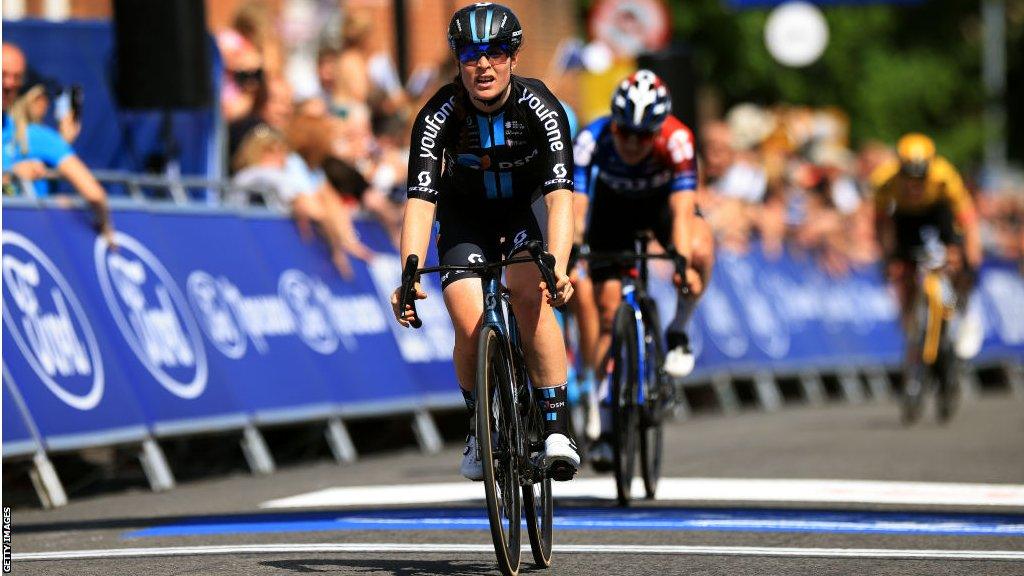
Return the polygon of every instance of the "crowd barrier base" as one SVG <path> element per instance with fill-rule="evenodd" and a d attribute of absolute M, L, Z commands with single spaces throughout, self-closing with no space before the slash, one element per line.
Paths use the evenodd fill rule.
<path fill-rule="evenodd" d="M 814 407 L 824 405 L 831 401 L 825 382 L 827 377 L 835 381 L 835 399 L 845 404 L 886 403 L 898 399 L 898 390 L 894 383 L 893 374 L 898 375 L 901 368 L 882 365 L 867 365 L 862 367 L 846 367 L 835 370 L 822 370 L 804 369 L 797 372 L 771 372 L 739 373 L 717 372 L 675 383 L 678 403 L 673 414 L 676 420 L 686 420 L 696 411 L 687 398 L 687 392 L 710 390 L 714 398 L 714 410 L 723 415 L 736 415 L 747 408 L 740 399 L 742 389 L 748 389 L 753 399 L 752 408 L 769 412 L 780 410 L 790 403 Z M 983 394 L 979 371 L 999 371 L 1005 384 L 1005 391 L 1014 398 L 1024 400 L 1024 369 L 1019 362 L 1009 360 L 960 365 L 959 381 L 961 400 L 968 402 L 976 400 Z M 782 381 L 795 382 L 795 387 L 799 392 L 794 399 L 787 399 L 782 390 Z"/>

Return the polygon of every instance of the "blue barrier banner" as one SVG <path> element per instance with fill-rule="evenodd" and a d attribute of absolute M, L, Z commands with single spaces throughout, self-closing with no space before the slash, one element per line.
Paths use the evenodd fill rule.
<path fill-rule="evenodd" d="M 72 266 L 78 271 L 80 295 L 91 301 L 96 312 L 95 325 L 106 334 L 106 339 L 119 354 L 120 365 L 131 384 L 156 434 L 184 433 L 196 430 L 240 428 L 248 419 L 244 407 L 223 378 L 212 377 L 209 354 L 184 292 L 169 271 L 165 262 L 169 254 L 179 254 L 177 241 L 188 228 L 183 226 L 173 237 L 165 238 L 155 218 L 147 211 L 136 209 L 117 210 L 115 214 L 117 250 L 111 250 L 88 225 L 89 217 L 84 211 L 51 209 L 45 211 L 64 246 Z"/>
<path fill-rule="evenodd" d="M 239 216 L 226 212 L 185 213 L 177 212 L 152 213 L 152 234 L 169 240 L 168 251 L 160 255 L 171 276 L 183 290 L 206 341 L 211 381 L 217 381 L 232 389 L 242 406 L 252 411 L 258 423 L 276 423 L 324 418 L 337 410 L 323 373 L 315 369 L 312 355 L 324 343 L 317 324 L 308 312 L 306 304 L 314 289 L 310 280 L 298 271 L 273 274 L 265 261 L 262 251 Z"/>
<path fill-rule="evenodd" d="M 402 262 L 384 231 L 379 226 L 364 224 L 359 227 L 361 240 L 378 253 L 369 266 L 378 299 L 387 304 L 388 326 L 401 354 L 401 360 L 405 362 L 426 394 L 428 403 L 442 405 L 462 405 L 463 400 L 459 392 L 452 359 L 454 340 L 454 331 L 443 300 L 437 275 L 425 275 L 420 278 L 421 286 L 429 297 L 417 302 L 417 311 L 423 323 L 420 329 L 404 328 L 395 321 L 389 304 L 393 290 L 401 284 Z M 437 264 L 435 245 L 431 242 L 426 261 L 421 266 L 433 266 Z"/>
<path fill-rule="evenodd" d="M 750 374 L 763 369 L 791 373 L 807 368 L 831 369 L 869 365 L 899 366 L 904 344 L 898 321 L 897 305 L 876 266 L 854 271 L 842 277 L 831 277 L 821 271 L 812 260 L 788 253 L 772 258 L 764 257 L 756 243 L 746 255 L 719 250 L 714 276 L 689 325 L 691 345 L 697 358 L 696 378 L 719 372 Z M 977 315 L 985 329 L 984 346 L 977 360 L 990 362 L 1005 359 L 1024 359 L 1024 280 L 1011 263 L 989 262 L 983 267 L 978 289 L 970 305 L 970 313 Z M 671 268 L 654 265 L 649 289 L 658 303 L 662 324 L 667 326 L 675 310 L 675 292 L 670 282 Z"/>
<path fill-rule="evenodd" d="M 1024 279 L 1017 264 L 1011 261 L 988 261 L 983 266 L 975 295 L 970 302 L 969 313 L 976 314 L 984 329 L 985 338 L 978 359 L 986 361 L 1009 360 L 1015 359 L 1019 363 L 1024 362 Z"/>
<path fill-rule="evenodd" d="M 37 442 L 32 433 L 26 420 L 26 415 L 14 394 L 13 389 L 14 383 L 5 377 L 3 381 L 2 404 L 2 454 L 4 458 L 33 454 L 38 448 Z"/>
<path fill-rule="evenodd" d="M 99 310 L 85 292 L 73 258 L 64 252 L 57 230 L 52 227 L 45 211 L 12 207 L 5 201 L 2 263 L 3 283 L 3 330 L 4 362 L 49 448 L 58 450 L 98 444 L 133 441 L 145 436 L 144 418 L 128 381 L 119 368 L 118 344 L 99 321 Z M 71 226 L 82 227 L 82 222 L 72 222 Z"/>
<path fill-rule="evenodd" d="M 247 223 L 257 248 L 264 256 L 272 275 L 279 278 L 298 311 L 307 344 L 314 352 L 315 362 L 328 381 L 335 399 L 343 405 L 343 412 L 363 412 L 381 410 L 400 405 L 411 407 L 418 404 L 421 393 L 401 357 L 389 330 L 390 317 L 384 302 L 376 294 L 367 269 L 360 261 L 353 262 L 355 277 L 350 281 L 343 280 L 333 265 L 322 242 L 304 243 L 291 220 L 279 218 L 249 218 Z"/>

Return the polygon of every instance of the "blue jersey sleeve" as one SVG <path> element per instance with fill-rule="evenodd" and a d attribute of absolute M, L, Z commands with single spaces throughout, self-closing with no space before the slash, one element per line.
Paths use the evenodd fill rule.
<path fill-rule="evenodd" d="M 49 127 L 37 124 L 30 124 L 27 130 L 28 148 L 27 159 L 38 159 L 51 168 L 56 168 L 64 159 L 75 153 L 70 145 L 62 139 L 59 133 Z"/>
<path fill-rule="evenodd" d="M 575 192 L 583 194 L 589 194 L 591 176 L 597 150 L 597 141 L 602 129 L 607 122 L 607 118 L 602 118 L 593 122 L 581 131 L 576 137 L 573 150 L 574 156 L 575 171 L 574 176 Z"/>

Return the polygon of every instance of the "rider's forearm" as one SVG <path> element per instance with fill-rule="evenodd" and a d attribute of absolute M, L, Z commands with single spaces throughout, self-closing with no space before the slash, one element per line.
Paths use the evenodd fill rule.
<path fill-rule="evenodd" d="M 573 239 L 573 243 L 579 245 L 584 243 L 588 210 L 589 206 L 589 199 L 585 194 L 573 193 L 573 200 L 574 230 Z"/>
<path fill-rule="evenodd" d="M 972 268 L 976 268 L 981 265 L 983 258 L 983 249 L 979 226 L 976 221 L 964 228 L 964 245 L 965 255 L 968 263 Z"/>
<path fill-rule="evenodd" d="M 685 257 L 687 261 L 692 263 L 692 243 L 691 239 L 695 206 L 695 194 L 691 192 L 674 193 L 670 198 L 670 208 L 672 212 L 672 242 L 677 253 Z"/>
<path fill-rule="evenodd" d="M 573 208 L 573 193 L 569 190 L 563 189 L 548 193 L 545 198 L 548 214 L 548 251 L 556 258 L 556 268 L 562 275 L 566 274 L 567 263 L 574 235 Z"/>
<path fill-rule="evenodd" d="M 414 254 L 418 256 L 421 263 L 424 262 L 430 239 L 430 233 L 434 219 L 435 205 L 429 201 L 414 198 L 407 200 L 401 234 L 401 256 L 403 264 L 409 255 Z"/>

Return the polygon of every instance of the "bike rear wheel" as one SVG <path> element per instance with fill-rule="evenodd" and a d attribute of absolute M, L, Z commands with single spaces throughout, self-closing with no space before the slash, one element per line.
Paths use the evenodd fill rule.
<path fill-rule="evenodd" d="M 616 313 L 610 359 L 613 363 L 611 387 L 614 466 L 618 503 L 623 506 L 628 506 L 631 499 L 632 485 L 635 473 L 639 426 L 639 408 L 637 404 L 637 332 L 633 307 L 622 303 Z"/>
<path fill-rule="evenodd" d="M 639 446 L 641 470 L 646 499 L 654 499 L 661 474 L 663 446 L 663 419 L 669 407 L 670 392 L 667 388 L 671 385 L 662 369 L 665 354 L 664 347 L 659 331 L 660 325 L 654 302 L 646 299 L 642 304 L 643 320 L 645 329 L 644 344 L 646 350 L 645 377 L 646 393 L 640 420 Z"/>
<path fill-rule="evenodd" d="M 936 364 L 935 377 L 937 384 L 937 418 L 940 423 L 948 422 L 954 414 L 959 404 L 960 392 L 959 380 L 960 376 L 960 365 L 948 333 L 950 324 L 946 324 L 943 328 L 943 341 Z"/>
<path fill-rule="evenodd" d="M 519 459 L 523 452 L 516 397 L 513 391 L 513 378 L 504 340 L 495 328 L 486 325 L 481 332 L 478 348 L 477 387 L 477 436 L 484 476 L 484 484 L 490 529 L 499 567 L 505 576 L 515 576 L 519 570 L 521 551 L 521 523 L 522 505 L 519 476 Z"/>

